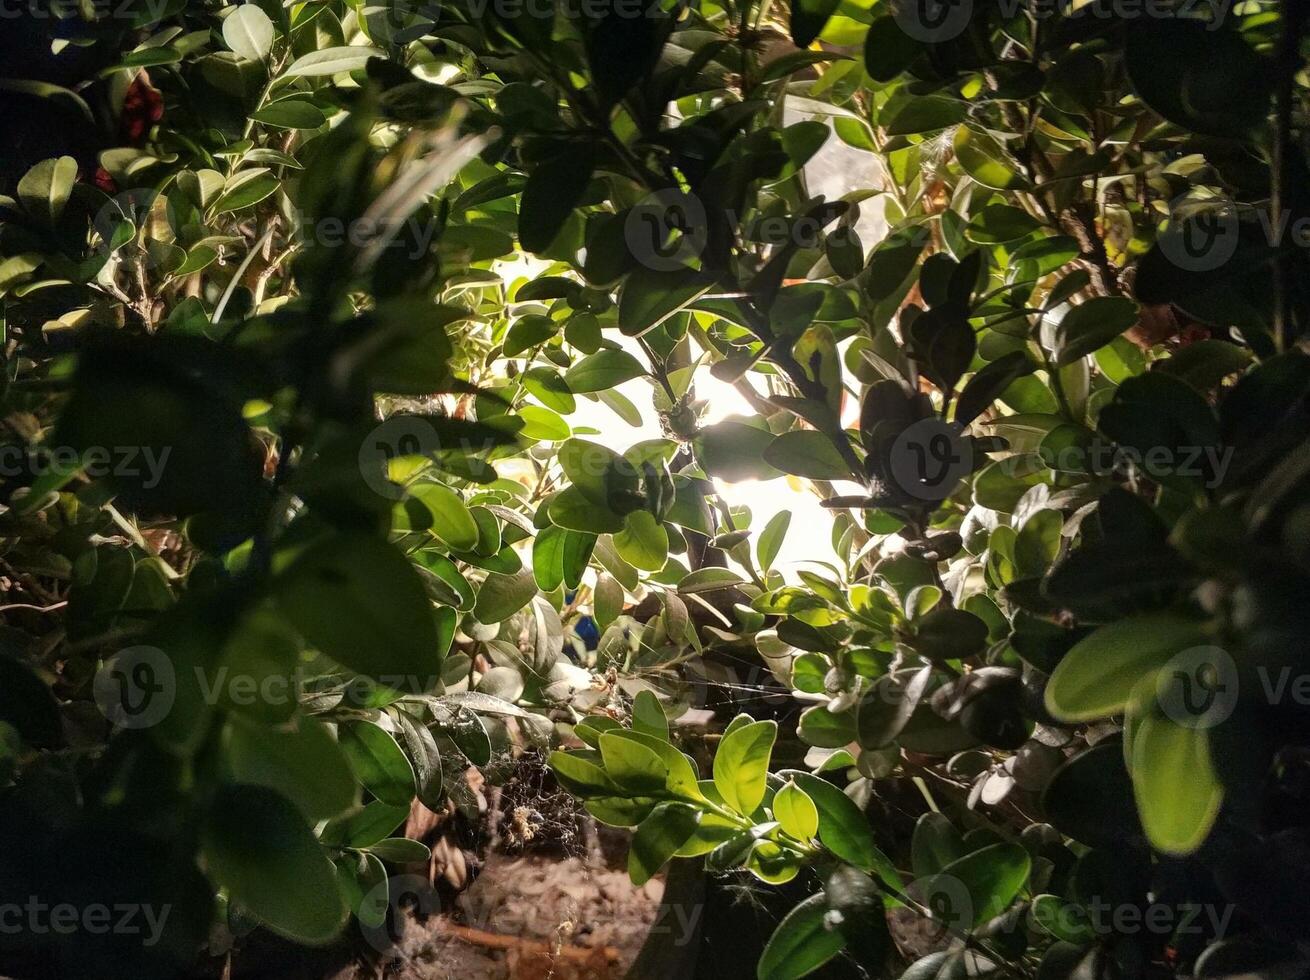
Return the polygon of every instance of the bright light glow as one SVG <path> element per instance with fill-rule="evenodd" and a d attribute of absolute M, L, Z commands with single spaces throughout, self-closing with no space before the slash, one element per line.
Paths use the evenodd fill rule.
<path fill-rule="evenodd" d="M 773 516 L 784 509 L 792 512 L 792 521 L 775 566 L 789 579 L 794 579 L 796 568 L 809 560 L 838 564 L 831 540 L 832 514 L 821 507 L 818 498 L 804 482 L 791 476 L 767 481 L 751 480 L 734 483 L 716 479 L 714 485 L 730 507 L 747 507 L 751 514 L 751 531 L 757 536 Z M 617 390 L 631 400 L 642 412 L 641 426 L 630 426 L 603 404 L 579 397 L 577 411 L 567 418 L 571 425 L 592 427 L 600 433 L 599 440 L 619 452 L 642 440 L 664 438 L 652 405 L 652 383 L 638 379 L 620 386 Z M 754 417 L 758 414 L 735 388 L 714 378 L 706 370 L 696 372 L 695 397 L 708 403 L 708 409 L 701 425 L 710 425 L 733 416 Z M 641 350 L 633 343 L 633 352 L 642 359 Z"/>
<path fill-rule="evenodd" d="M 775 565 L 789 580 L 796 580 L 795 571 L 809 561 L 839 565 L 832 543 L 832 513 L 820 507 L 819 499 L 806 482 L 791 476 L 765 481 L 752 480 L 735 483 L 714 480 L 721 497 L 732 507 L 746 507 L 750 510 L 753 540 L 778 511 L 791 510 L 792 520 Z M 652 382 L 638 379 L 617 388 L 642 412 L 642 423 L 631 427 L 601 402 L 580 396 L 577 411 L 566 420 L 573 426 L 594 428 L 600 441 L 620 453 L 641 440 L 665 438 L 652 405 Z M 876 157 L 831 138 L 805 168 L 809 191 L 836 200 L 851 186 L 884 187 L 887 180 Z M 713 377 L 708 370 L 696 371 L 694 397 L 709 404 L 702 425 L 710 425 L 733 416 L 758 417 L 758 413 L 734 387 Z M 867 251 L 887 234 L 886 201 L 876 197 L 863 203 L 857 227 Z M 538 276 L 549 263 L 519 253 L 513 260 L 497 263 L 496 270 L 508 283 L 520 276 Z M 609 334 L 642 363 L 648 360 L 634 339 Z M 852 425 L 859 408 L 848 397 L 842 423 Z M 860 488 L 853 484 L 834 484 L 838 493 L 860 493 Z M 815 116 L 793 110 L 788 113 L 788 122 Z M 817 114 L 827 122 L 826 112 Z"/>

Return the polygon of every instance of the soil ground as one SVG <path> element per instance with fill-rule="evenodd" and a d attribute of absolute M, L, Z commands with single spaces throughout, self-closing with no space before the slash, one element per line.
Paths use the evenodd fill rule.
<path fill-rule="evenodd" d="M 424 923 L 411 923 L 399 947 L 399 960 L 386 975 L 401 980 L 620 980 L 637 956 L 653 920 L 664 888 L 658 878 L 637 889 L 630 883 L 626 871 L 583 858 L 492 854 L 475 882 L 458 898 L 455 912 L 431 917 Z"/>

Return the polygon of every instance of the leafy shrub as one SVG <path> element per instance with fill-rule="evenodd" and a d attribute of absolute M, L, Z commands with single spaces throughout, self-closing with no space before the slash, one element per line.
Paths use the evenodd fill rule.
<path fill-rule="evenodd" d="M 766 4 L 622 5 L 139 4 L 28 12 L 21 36 L 95 56 L 96 80 L 32 76 L 0 82 L 26 116 L 47 105 L 52 128 L 0 203 L 5 340 L 0 757 L 3 892 L 45 903 L 169 908 L 151 942 L 118 930 L 62 942 L 47 930 L 0 931 L 0 961 L 14 974 L 173 976 L 250 921 L 308 945 L 384 925 L 389 867 L 424 859 L 424 847 L 395 836 L 414 798 L 435 809 L 459 801 L 465 767 L 496 771 L 514 751 L 551 748 L 555 776 L 599 821 L 634 829 L 629 870 L 642 883 L 675 856 L 817 887 L 784 918 L 758 963 L 760 978 L 802 977 L 843 953 L 877 976 L 914 957 L 904 976 L 1295 975 L 1307 919 L 1304 660 L 1310 363 L 1303 348 L 1301 99 L 1299 2 L 1204 11 L 1164 2 L 1144 13 L 1022 5 Z M 756 537 L 713 480 L 808 479 L 830 509 L 836 562 L 788 579 L 774 566 L 791 518 L 777 514 Z M 804 706 L 797 719 L 733 717 L 715 743 L 710 779 L 670 721 L 746 655 Z M 616 386 L 646 378 L 666 437 L 620 449 L 568 418 L 591 399 L 632 425 L 642 413 Z M 830 201 L 809 192 L 806 165 L 836 139 L 879 164 L 884 179 Z M 758 414 L 706 425 L 695 383 L 707 373 L 741 391 Z M 907 780 L 927 805 L 899 842 L 869 803 Z M 929 950 L 910 948 L 896 932 L 905 914 L 938 931 Z M 870 250 L 860 238 L 871 210 L 890 226 Z"/>

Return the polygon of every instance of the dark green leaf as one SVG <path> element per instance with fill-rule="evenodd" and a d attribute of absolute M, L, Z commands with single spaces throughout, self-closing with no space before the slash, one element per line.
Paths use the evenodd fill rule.
<path fill-rule="evenodd" d="M 266 786 L 234 785 L 221 788 L 212 800 L 201 837 L 206 868 L 217 884 L 227 889 L 232 899 L 274 931 L 298 942 L 321 945 L 335 937 L 345 923 L 346 913 L 339 894 L 332 864 L 296 807 L 287 799 Z"/>
<path fill-rule="evenodd" d="M 315 646 L 345 666 L 394 686 L 437 677 L 442 656 L 435 615 L 420 578 L 411 564 L 397 549 L 372 535 L 352 532 L 333 534 L 308 547 L 278 579 L 275 585 L 278 604 L 293 625 Z"/>
<path fill-rule="evenodd" d="M 581 199 L 590 181 L 595 164 L 595 146 L 589 141 L 570 142 L 558 153 L 536 167 L 529 176 L 520 202 L 518 227 L 520 243 L 526 251 L 541 253 L 548 249 Z"/>
<path fill-rule="evenodd" d="M 804 899 L 785 916 L 769 939 L 757 967 L 757 977 L 761 980 L 792 980 L 812 973 L 839 953 L 847 944 L 841 931 L 828 928 L 827 919 L 829 909 L 824 892 L 819 892 Z"/>

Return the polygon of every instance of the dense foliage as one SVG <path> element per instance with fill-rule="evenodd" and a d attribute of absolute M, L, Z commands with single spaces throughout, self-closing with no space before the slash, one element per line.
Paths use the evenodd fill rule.
<path fill-rule="evenodd" d="M 601 822 L 634 828 L 630 872 L 641 883 L 675 857 L 808 887 L 758 962 L 764 980 L 800 977 L 842 954 L 878 977 L 1294 975 L 1310 918 L 1305 642 L 1310 633 L 1310 366 L 1301 235 L 1307 202 L 1300 0 L 1220 6 L 799 1 L 412 3 L 39 3 L 4 29 L 11 140 L 0 178 L 4 481 L 0 519 L 0 898 L 170 908 L 157 936 L 0 930 L 0 972 L 175 977 L 255 923 L 307 945 L 382 923 L 388 868 L 423 859 L 424 847 L 394 835 L 415 798 L 434 809 L 461 804 L 462 770 L 550 749 L 555 778 Z M 807 479 L 832 513 L 832 528 L 796 528 L 780 513 L 756 536 L 714 482 L 786 475 Z M 804 710 L 733 718 L 708 741 L 669 724 L 710 689 L 765 678 Z M 868 154 L 883 179 L 829 201 L 809 193 L 806 164 L 835 140 Z M 704 426 L 696 381 L 706 373 L 741 390 L 757 414 Z M 831 540 L 838 559 L 786 577 L 773 566 L 787 533 Z M 882 823 L 884 794 L 908 784 L 922 807 L 911 838 Z M 667 437 L 624 447 L 614 434 L 653 411 Z M 584 398 L 616 415 L 605 435 L 569 422 Z M 938 930 L 921 959 L 897 932 L 908 914 Z M 861 242 L 862 212 L 886 216 L 885 238 Z M 651 402 L 638 406 L 615 388 L 647 378 Z"/>

